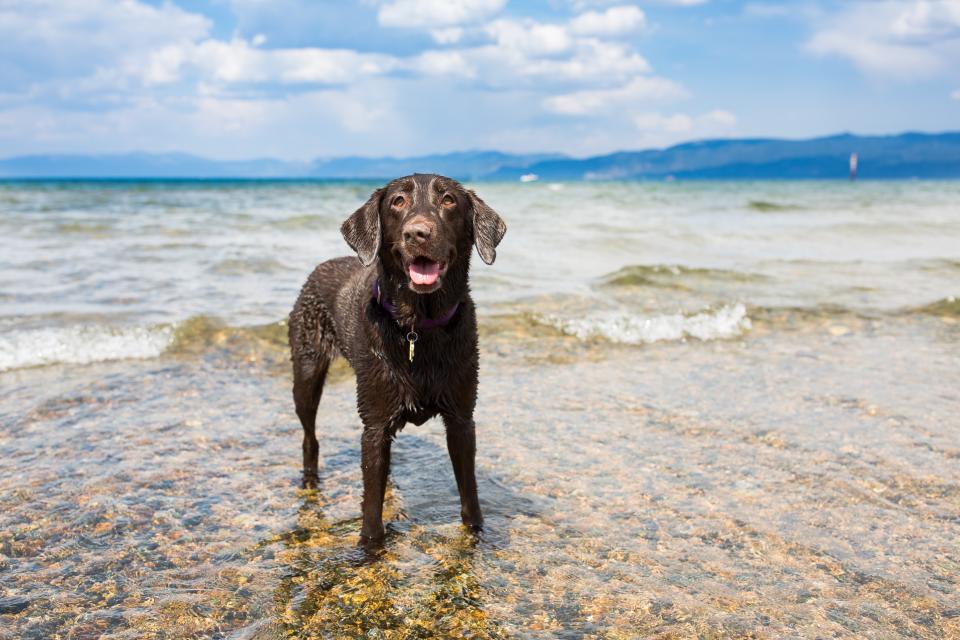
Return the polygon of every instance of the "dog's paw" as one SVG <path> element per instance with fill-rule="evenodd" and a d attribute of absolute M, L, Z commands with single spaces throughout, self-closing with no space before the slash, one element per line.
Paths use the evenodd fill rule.
<path fill-rule="evenodd" d="M 304 490 L 314 490 L 318 488 L 319 478 L 317 472 L 313 471 L 303 470 L 301 485 Z"/>

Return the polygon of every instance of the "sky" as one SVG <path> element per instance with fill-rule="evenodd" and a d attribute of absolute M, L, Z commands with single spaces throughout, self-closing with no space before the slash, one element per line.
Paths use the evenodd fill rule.
<path fill-rule="evenodd" d="M 47 153 L 185 152 L 220 159 L 273 157 L 292 160 L 345 156 L 407 156 L 484 148 L 519 153 L 563 153 L 579 157 L 719 137 L 810 137 L 848 131 L 865 134 L 960 130 L 960 0 L 735 1 L 731 0 L 263 0 L 0 0 L 0 157 Z"/>

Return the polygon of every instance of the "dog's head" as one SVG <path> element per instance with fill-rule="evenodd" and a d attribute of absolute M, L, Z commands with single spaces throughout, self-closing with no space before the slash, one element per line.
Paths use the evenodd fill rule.
<path fill-rule="evenodd" d="M 364 265 L 370 265 L 379 257 L 387 273 L 405 278 L 410 289 L 417 293 L 430 293 L 441 288 L 448 273 L 465 272 L 469 264 L 469 253 L 473 244 L 485 263 L 492 264 L 496 257 L 496 248 L 507 230 L 502 219 L 473 192 L 452 179 L 437 175 L 416 174 L 395 180 L 374 192 L 366 203 L 351 215 L 341 226 L 342 235 Z"/>

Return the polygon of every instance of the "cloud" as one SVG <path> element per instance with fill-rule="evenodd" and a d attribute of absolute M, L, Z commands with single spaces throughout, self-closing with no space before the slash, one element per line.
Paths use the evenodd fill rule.
<path fill-rule="evenodd" d="M 641 130 L 648 131 L 654 130 L 659 131 L 665 131 L 671 133 L 687 133 L 693 130 L 694 124 L 692 118 L 685 114 L 675 114 L 668 117 L 658 113 L 645 113 L 634 116 L 633 120 L 637 128 Z"/>
<path fill-rule="evenodd" d="M 431 30 L 430 33 L 435 42 L 439 44 L 453 44 L 459 42 L 463 36 L 464 30 L 459 27 L 449 27 L 447 28 Z"/>
<path fill-rule="evenodd" d="M 830 15 L 823 20 L 806 44 L 806 48 L 814 54 L 825 56 L 832 55 L 848 59 L 863 71 L 872 74 L 908 78 L 934 75 L 952 67 L 960 56 L 960 3 L 953 0 L 918 0 L 911 2 L 881 0 L 876 2 L 858 3 Z"/>
<path fill-rule="evenodd" d="M 611 7 L 602 13 L 591 11 L 576 16 L 570 23 L 571 31 L 576 34 L 583 35 L 617 36 L 641 30 L 646 26 L 645 13 L 637 7 L 630 5 Z"/>
<path fill-rule="evenodd" d="M 510 50 L 503 47 L 488 47 L 477 53 L 488 62 L 488 68 L 494 72 L 488 75 L 488 82 L 514 84 L 518 81 L 535 82 L 542 90 L 557 86 L 607 86 L 619 84 L 636 76 L 650 71 L 650 65 L 642 56 L 621 45 L 593 39 L 581 39 L 572 43 L 570 55 L 558 57 L 540 57 L 526 56 L 523 51 Z"/>
<path fill-rule="evenodd" d="M 721 127 L 734 127 L 737 123 L 737 117 L 732 113 L 725 110 L 714 110 L 700 116 L 700 122 L 706 125 L 715 125 Z"/>
<path fill-rule="evenodd" d="M 396 92 L 391 85 L 361 83 L 353 87 L 323 89 L 282 96 L 264 96 L 253 99 L 200 93 L 194 96 L 165 99 L 143 96 L 109 111 L 64 110 L 46 105 L 29 105 L 3 110 L 0 120 L 0 140 L 7 154 L 50 152 L 107 153 L 146 150 L 158 152 L 183 151 L 224 158 L 277 157 L 308 159 L 326 151 L 351 149 L 366 153 L 402 153 L 411 142 L 407 134 L 411 130 L 396 102 Z M 395 136 L 385 143 L 384 134 L 392 131 Z"/>
<path fill-rule="evenodd" d="M 196 43 L 177 43 L 168 45 L 151 52 L 130 54 L 126 59 L 121 58 L 115 71 L 109 78 L 114 85 L 122 84 L 121 78 L 133 79 L 148 87 L 172 85 L 187 81 L 206 86 L 208 91 L 218 88 L 224 92 L 236 86 L 248 88 L 255 86 L 289 87 L 303 85 L 324 85 L 353 84 L 363 77 L 385 75 L 403 66 L 402 61 L 390 55 L 361 53 L 346 49 L 299 48 L 295 49 L 262 49 L 245 40 L 238 38 L 227 42 L 214 39 L 205 39 Z"/>
<path fill-rule="evenodd" d="M 240 12 L 230 27 L 176 6 L 171 0 L 83 0 L 10 3 L 0 2 L 0 145 L 10 153 L 30 151 L 68 151 L 183 150 L 226 157 L 272 155 L 285 157 L 332 153 L 413 153 L 492 145 L 519 150 L 526 140 L 527 148 L 601 151 L 622 143 L 621 131 L 639 131 L 631 119 L 655 105 L 689 96 L 684 86 L 656 74 L 628 36 L 646 28 L 644 11 L 621 0 L 549 20 L 499 15 L 507 0 L 433 1 L 421 0 L 367 0 L 351 5 L 342 29 L 353 33 L 331 40 L 327 31 L 315 38 L 298 22 L 319 20 L 323 11 L 291 12 L 285 8 L 308 6 L 305 0 L 229 0 L 222 3 Z M 672 115 L 667 126 L 682 129 L 682 119 Z M 513 142 L 497 137 L 510 130 L 519 133 Z M 422 134 L 443 130 L 442 140 Z M 348 11 L 337 4 L 338 20 Z"/>
<path fill-rule="evenodd" d="M 635 132 L 631 135 L 627 130 L 622 134 L 624 139 L 630 141 L 635 148 L 662 148 L 693 139 L 707 139 L 719 137 L 729 137 L 736 134 L 737 119 L 734 114 L 724 110 L 715 110 L 697 115 L 682 113 L 664 114 L 656 112 L 635 114 L 632 120 Z"/>
<path fill-rule="evenodd" d="M 451 26 L 477 23 L 487 19 L 500 12 L 506 4 L 506 0 L 393 0 L 380 7 L 378 14 L 378 21 L 383 26 L 405 28 L 425 28 L 432 29 Z"/>
<path fill-rule="evenodd" d="M 835 55 L 849 59 L 863 71 L 878 74 L 899 76 L 908 78 L 916 74 L 930 75 L 940 69 L 941 61 L 937 55 L 931 51 L 896 43 L 878 41 L 867 36 L 828 31 L 816 34 L 810 41 L 808 46 L 811 52 L 822 55 Z"/>
<path fill-rule="evenodd" d="M 953 100 L 960 101 L 960 89 L 956 89 L 958 90 L 953 91 L 950 96 Z"/>
<path fill-rule="evenodd" d="M 400 64 L 396 58 L 381 54 L 366 54 L 347 49 L 327 49 L 309 48 L 265 50 L 254 47 L 248 42 L 238 39 L 227 42 L 209 39 L 197 45 L 184 47 L 184 63 L 193 65 L 204 80 L 230 84 L 278 83 L 282 85 L 301 84 L 347 84 L 355 82 L 359 77 L 385 74 L 397 68 Z"/>
<path fill-rule="evenodd" d="M 116 61 L 131 57 L 132 53 L 154 50 L 173 43 L 188 43 L 207 36 L 213 24 L 203 16 L 187 12 L 167 2 L 157 7 L 137 2 L 116 2 L 109 0 L 75 0 L 68 2 L 49 0 L 35 0 L 21 3 L 0 3 L 0 57 L 2 69 L 0 84 L 4 89 L 21 88 L 56 79 L 72 80 L 81 77 L 91 77 L 115 65 Z"/>
<path fill-rule="evenodd" d="M 503 19 L 490 23 L 485 30 L 496 42 L 498 46 L 513 52 L 536 55 L 561 53 L 571 48 L 573 41 L 566 29 L 561 25 L 536 22 L 532 20 L 519 21 Z"/>
<path fill-rule="evenodd" d="M 575 10 L 579 11 L 594 6 L 605 6 L 617 3 L 621 0 L 571 0 L 570 4 Z M 710 0 L 651 0 L 649 2 L 662 5 L 685 6 L 693 6 L 705 4 Z"/>
<path fill-rule="evenodd" d="M 471 33 L 471 41 L 492 40 L 489 44 L 475 44 L 471 46 L 442 50 L 458 56 L 441 56 L 434 52 L 423 52 L 406 68 L 440 75 L 445 70 L 451 75 L 475 78 L 483 86 L 490 89 L 536 88 L 542 91 L 555 91 L 560 89 L 620 86 L 635 76 L 650 72 L 650 66 L 646 59 L 625 43 L 607 40 L 597 37 L 574 34 L 568 23 L 547 23 L 529 19 L 496 19 Z M 445 64 L 432 64 L 441 61 Z"/>
<path fill-rule="evenodd" d="M 544 100 L 544 107 L 550 111 L 564 115 L 573 116 L 594 115 L 640 104 L 685 98 L 689 94 L 682 86 L 668 79 L 654 76 L 640 76 L 634 78 L 621 87 L 611 89 L 587 90 L 552 96 Z"/>
<path fill-rule="evenodd" d="M 735 115 L 725 110 L 716 110 L 694 117 L 681 113 L 670 115 L 665 115 L 658 113 L 642 113 L 634 116 L 633 121 L 637 128 L 642 131 L 656 131 L 678 134 L 689 134 L 696 131 L 705 132 L 713 132 L 734 127 L 737 121 Z"/>
<path fill-rule="evenodd" d="M 460 51 L 427 51 L 413 59 L 409 67 L 425 75 L 442 76 L 460 76 L 466 78 L 472 78 L 476 76 L 476 70 Z"/>

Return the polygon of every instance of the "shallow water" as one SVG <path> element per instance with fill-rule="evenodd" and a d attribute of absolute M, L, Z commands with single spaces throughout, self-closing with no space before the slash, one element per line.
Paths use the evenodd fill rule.
<path fill-rule="evenodd" d="M 0 282 L 0 638 L 563 637 L 915 637 L 960 637 L 960 309 L 955 300 L 960 248 L 946 236 L 960 229 L 960 189 L 954 184 L 476 185 L 511 226 L 494 268 L 475 262 L 475 289 L 483 310 L 477 475 L 488 528 L 478 541 L 464 533 L 440 423 L 406 427 L 395 445 L 385 549 L 375 555 L 359 550 L 359 431 L 349 370 L 337 367 L 320 406 L 320 488 L 298 490 L 300 429 L 291 407 L 282 317 L 313 262 L 339 252 L 335 225 L 373 186 L 344 184 L 90 184 L 9 185 L 0 189 L 4 242 Z"/>

